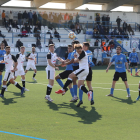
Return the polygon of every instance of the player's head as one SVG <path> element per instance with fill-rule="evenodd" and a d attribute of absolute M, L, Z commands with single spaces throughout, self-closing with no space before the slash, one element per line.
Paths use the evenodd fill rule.
<path fill-rule="evenodd" d="M 10 46 L 6 46 L 5 51 L 6 49 L 6 54 L 10 54 L 11 47 Z"/>
<path fill-rule="evenodd" d="M 136 52 L 136 50 L 137 49 L 133 48 L 133 52 Z"/>
<path fill-rule="evenodd" d="M 32 51 L 34 54 L 35 50 L 35 47 L 32 47 Z"/>
<path fill-rule="evenodd" d="M 80 44 L 80 42 L 76 40 L 71 43 L 71 44 L 74 49 L 74 47 L 75 44 Z"/>
<path fill-rule="evenodd" d="M 80 54 L 82 53 L 83 48 L 82 44 L 75 44 L 74 47 L 77 53 Z"/>
<path fill-rule="evenodd" d="M 50 52 L 54 53 L 54 44 L 49 44 L 49 48 Z"/>
<path fill-rule="evenodd" d="M 1 50 L 4 50 L 4 46 L 5 47 L 4 43 L 1 43 Z"/>
<path fill-rule="evenodd" d="M 72 45 L 68 45 L 68 53 L 69 53 L 73 52 L 73 48 Z"/>
<path fill-rule="evenodd" d="M 25 51 L 25 47 L 23 46 L 20 47 L 20 51 L 23 55 Z"/>
<path fill-rule="evenodd" d="M 83 50 L 85 51 L 89 50 L 90 44 L 88 42 L 84 42 L 83 45 Z"/>
<path fill-rule="evenodd" d="M 117 54 L 120 54 L 121 52 L 121 47 L 119 46 L 117 46 L 116 51 Z"/>

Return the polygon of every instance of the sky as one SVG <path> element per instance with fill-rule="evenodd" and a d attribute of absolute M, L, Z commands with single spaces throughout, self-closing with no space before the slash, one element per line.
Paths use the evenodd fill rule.
<path fill-rule="evenodd" d="M 30 7 L 30 1 L 20 1 L 12 0 L 2 5 L 3 6 L 11 6 L 26 7 Z M 47 3 L 41 6 L 40 8 L 52 8 L 61 9 L 65 9 L 65 3 L 54 3 L 48 2 L 50 3 Z M 85 4 L 81 6 L 76 8 L 76 9 L 83 10 L 87 8 L 90 10 L 102 10 L 102 5 Z M 120 6 L 116 8 L 111 11 L 131 11 L 131 12 L 133 11 L 133 7 L 125 6 Z"/>

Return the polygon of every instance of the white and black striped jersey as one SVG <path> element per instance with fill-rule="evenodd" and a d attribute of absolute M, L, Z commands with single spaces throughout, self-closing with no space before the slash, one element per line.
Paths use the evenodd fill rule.
<path fill-rule="evenodd" d="M 34 63 L 35 61 L 35 59 L 37 55 L 36 53 L 30 53 L 25 57 L 32 58 L 34 60 L 28 59 L 28 63 Z"/>
<path fill-rule="evenodd" d="M 88 60 L 88 56 L 86 52 L 85 51 L 81 51 L 83 52 L 79 55 L 76 51 L 76 54 L 79 60 L 80 60 L 79 63 L 79 68 L 88 69 L 89 69 Z"/>
<path fill-rule="evenodd" d="M 13 62 L 17 62 L 17 60 L 15 56 L 10 54 L 7 55 L 7 54 L 4 55 L 5 67 L 5 71 L 7 72 L 11 72 L 12 69 L 13 71 Z"/>
<path fill-rule="evenodd" d="M 46 59 L 49 60 L 47 59 L 51 59 L 51 62 L 54 66 L 56 63 L 57 57 L 56 53 L 51 53 L 50 51 L 47 55 Z M 49 65 L 48 60 L 47 63 L 47 68 L 51 69 L 55 69 L 53 67 Z"/>
<path fill-rule="evenodd" d="M 23 63 L 25 60 L 25 55 L 21 53 L 18 53 L 16 56 L 17 61 L 18 63 L 17 68 L 18 70 L 22 70 L 23 68 Z"/>

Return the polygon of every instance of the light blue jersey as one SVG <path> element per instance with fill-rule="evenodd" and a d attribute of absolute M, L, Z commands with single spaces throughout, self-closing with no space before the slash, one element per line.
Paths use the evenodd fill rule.
<path fill-rule="evenodd" d="M 73 70 L 73 66 L 72 68 L 73 63 L 71 64 L 70 64 L 66 66 L 66 70 Z M 71 56 L 73 52 L 72 52 L 68 54 L 68 58 L 67 59 L 71 60 Z"/>
<path fill-rule="evenodd" d="M 71 59 L 74 59 L 75 58 L 74 55 L 76 52 L 76 50 L 74 50 L 71 55 Z M 79 63 L 73 63 L 73 66 L 79 66 Z"/>
<path fill-rule="evenodd" d="M 137 63 L 139 60 L 138 61 L 138 56 L 136 52 L 131 52 L 133 53 L 130 53 L 129 57 L 129 61 L 133 63 Z"/>
<path fill-rule="evenodd" d="M 120 54 L 120 55 L 115 54 L 112 58 L 111 62 L 115 62 L 115 71 L 120 73 L 125 72 L 126 72 L 125 63 L 127 62 L 126 57 L 124 54 Z"/>
<path fill-rule="evenodd" d="M 88 56 L 88 63 L 90 64 L 92 61 L 93 55 L 91 51 L 89 50 L 86 51 L 86 52 Z"/>
<path fill-rule="evenodd" d="M 4 60 L 4 54 L 6 54 L 6 51 L 4 50 L 0 50 L 0 61 Z"/>

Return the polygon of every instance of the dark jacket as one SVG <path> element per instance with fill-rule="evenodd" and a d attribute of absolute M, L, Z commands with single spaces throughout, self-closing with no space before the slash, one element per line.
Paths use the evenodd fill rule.
<path fill-rule="evenodd" d="M 23 44 L 21 41 L 17 41 L 16 43 L 16 47 L 20 47 L 24 45 Z"/>
<path fill-rule="evenodd" d="M 38 29 L 38 27 L 35 27 L 34 29 L 34 33 L 36 33 Z"/>
<path fill-rule="evenodd" d="M 127 28 L 127 23 L 125 21 L 123 24 L 123 29 L 126 28 Z"/>
<path fill-rule="evenodd" d="M 8 44 L 6 40 L 4 40 L 1 42 L 5 44 L 5 46 L 8 46 Z"/>
<path fill-rule="evenodd" d="M 37 21 L 37 14 L 33 14 L 33 20 L 36 21 Z"/>
<path fill-rule="evenodd" d="M 18 19 L 22 19 L 22 13 L 18 13 Z"/>
<path fill-rule="evenodd" d="M 116 21 L 119 25 L 122 20 L 119 18 L 117 18 Z"/>
<path fill-rule="evenodd" d="M 24 12 L 22 15 L 22 19 L 28 19 L 28 15 L 27 12 Z"/>

